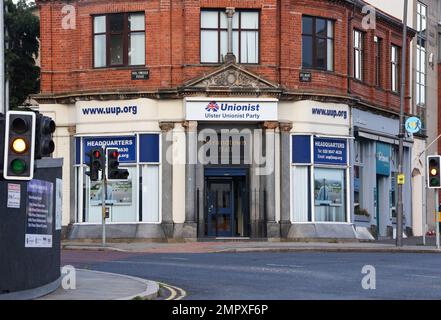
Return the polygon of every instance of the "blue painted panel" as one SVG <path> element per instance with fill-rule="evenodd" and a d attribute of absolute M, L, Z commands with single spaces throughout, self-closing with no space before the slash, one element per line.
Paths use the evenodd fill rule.
<path fill-rule="evenodd" d="M 75 140 L 75 163 L 76 165 L 80 165 L 81 163 L 81 139 L 80 137 L 76 137 Z"/>
<path fill-rule="evenodd" d="M 140 154 L 140 163 L 160 163 L 160 155 L 159 134 L 140 134 L 140 146 L 139 150 Z"/>
<path fill-rule="evenodd" d="M 307 135 L 295 135 L 297 136 L 292 136 L 292 163 L 301 164 L 311 164 L 311 136 Z"/>

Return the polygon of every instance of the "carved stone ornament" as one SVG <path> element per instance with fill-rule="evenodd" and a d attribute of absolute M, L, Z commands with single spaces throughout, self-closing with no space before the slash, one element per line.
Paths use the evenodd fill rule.
<path fill-rule="evenodd" d="M 194 80 L 186 84 L 183 88 L 190 89 L 200 89 L 217 88 L 240 89 L 244 90 L 248 89 L 253 91 L 260 90 L 279 90 L 278 86 L 250 72 L 234 63 L 231 63 L 223 66 L 212 73 Z"/>
<path fill-rule="evenodd" d="M 159 126 L 162 132 L 167 132 L 174 129 L 175 125 L 175 123 L 173 122 L 161 122 L 160 121 Z"/>

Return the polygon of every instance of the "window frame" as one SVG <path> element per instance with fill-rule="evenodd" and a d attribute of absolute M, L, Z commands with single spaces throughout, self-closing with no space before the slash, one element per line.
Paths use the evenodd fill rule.
<path fill-rule="evenodd" d="M 92 64 L 94 69 L 123 68 L 137 68 L 142 67 L 146 65 L 146 34 L 145 11 L 135 11 L 133 12 L 121 12 L 98 14 L 91 15 L 92 23 Z M 144 64 L 129 64 L 129 39 L 131 34 L 139 34 L 144 33 Z M 122 35 L 123 49 L 123 64 L 110 64 L 110 39 L 112 35 Z M 100 35 L 105 35 L 106 43 L 105 54 L 106 52 L 105 62 L 105 66 L 97 67 L 95 63 L 95 37 Z M 129 16 L 138 14 L 144 16 L 144 30 L 137 30 L 131 31 L 129 28 Z M 123 15 L 123 28 L 121 32 L 111 32 L 110 27 L 110 15 Z M 96 17 L 105 17 L 105 32 L 101 32 L 95 33 L 95 29 L 94 22 Z"/>
<path fill-rule="evenodd" d="M 427 13 L 428 7 L 423 3 L 417 0 L 416 20 L 417 18 L 417 29 L 416 60 L 416 68 L 415 91 L 415 101 L 416 105 L 421 107 L 425 107 L 427 103 L 427 39 Z M 421 59 L 424 55 L 424 59 L 423 70 L 421 70 Z M 426 28 L 422 29 L 423 23 L 423 21 Z M 424 15 L 422 9 L 424 9 Z"/>
<path fill-rule="evenodd" d="M 364 49 L 365 33 L 357 29 L 353 29 L 353 75 L 354 79 L 358 80 L 363 82 L 365 78 L 364 73 L 365 69 L 364 62 Z M 356 43 L 356 39 L 357 35 L 359 36 L 358 41 L 359 45 L 357 48 Z M 357 54 L 359 58 L 359 65 L 356 64 L 356 58 Z M 357 72 L 359 73 L 359 77 L 357 77 Z"/>
<path fill-rule="evenodd" d="M 382 59 L 383 39 L 377 36 L 374 36 L 374 48 L 375 68 L 375 86 L 378 88 L 382 88 L 382 74 L 381 69 Z"/>
<path fill-rule="evenodd" d="M 391 47 L 391 57 L 390 61 L 391 67 L 391 91 L 396 94 L 399 94 L 400 92 L 401 81 L 400 70 L 401 65 L 400 61 L 401 57 L 401 49 L 399 46 L 392 44 Z M 393 54 L 394 48 L 396 51 L 396 60 L 393 59 Z M 396 80 L 395 82 L 396 88 L 394 88 L 394 75 Z"/>
<path fill-rule="evenodd" d="M 238 29 L 233 27 L 232 32 L 238 32 L 238 57 L 235 58 L 239 64 L 250 65 L 259 65 L 261 60 L 261 10 L 257 9 L 236 9 L 234 14 L 239 14 L 238 21 Z M 200 48 L 199 53 L 199 58 L 200 64 L 205 65 L 211 65 L 215 64 L 217 65 L 225 63 L 221 59 L 221 36 L 222 32 L 228 32 L 228 28 L 221 28 L 221 13 L 225 13 L 225 9 L 213 8 L 201 8 L 199 16 L 199 44 Z M 249 32 L 258 32 L 258 44 L 257 48 L 258 52 L 257 57 L 257 62 L 250 63 L 241 61 L 241 50 L 242 46 L 241 35 L 242 32 Z M 216 31 L 217 33 L 218 52 L 217 57 L 217 62 L 202 62 L 202 31 Z M 257 29 L 242 28 L 242 12 L 250 12 L 257 13 L 259 26 Z M 218 16 L 217 19 L 217 28 L 202 28 L 202 12 L 216 12 Z"/>
<path fill-rule="evenodd" d="M 302 51 L 302 64 L 301 66 L 303 70 L 317 70 L 329 72 L 335 72 L 335 20 L 333 19 L 317 16 L 306 15 L 302 15 L 302 28 L 301 33 L 302 45 L 301 43 Z M 311 37 L 312 43 L 312 54 L 313 52 L 312 61 L 312 67 L 304 67 L 303 48 L 303 37 Z M 317 39 L 325 39 L 325 68 L 318 67 L 317 58 Z M 317 36 L 316 21 L 319 19 L 326 21 L 326 37 Z M 303 18 L 309 18 L 313 20 L 312 27 L 312 34 L 305 34 L 303 26 Z M 328 42 L 330 39 L 332 42 L 332 68 L 328 70 Z M 332 37 L 328 37 L 328 24 L 330 21 L 332 24 Z"/>

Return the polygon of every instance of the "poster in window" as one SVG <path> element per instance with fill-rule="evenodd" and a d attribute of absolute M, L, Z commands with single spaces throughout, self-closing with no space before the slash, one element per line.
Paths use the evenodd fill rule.
<path fill-rule="evenodd" d="M 342 205 L 344 196 L 343 178 L 341 174 L 336 170 L 324 170 L 316 169 L 314 188 L 314 193 L 316 205 Z"/>
<path fill-rule="evenodd" d="M 106 202 L 108 203 L 125 205 L 129 206 L 132 205 L 132 192 L 133 188 L 131 179 L 125 181 L 113 181 L 107 183 L 107 193 Z M 91 182 L 90 191 L 90 199 L 91 205 L 101 205 L 102 187 L 102 182 Z"/>

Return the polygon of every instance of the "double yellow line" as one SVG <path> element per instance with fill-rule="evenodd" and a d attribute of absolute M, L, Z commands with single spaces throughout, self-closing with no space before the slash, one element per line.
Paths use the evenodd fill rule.
<path fill-rule="evenodd" d="M 163 283 L 159 283 L 160 285 L 169 291 L 170 291 L 171 295 L 164 300 L 180 300 L 184 299 L 187 295 L 186 291 L 181 288 L 173 286 Z"/>

